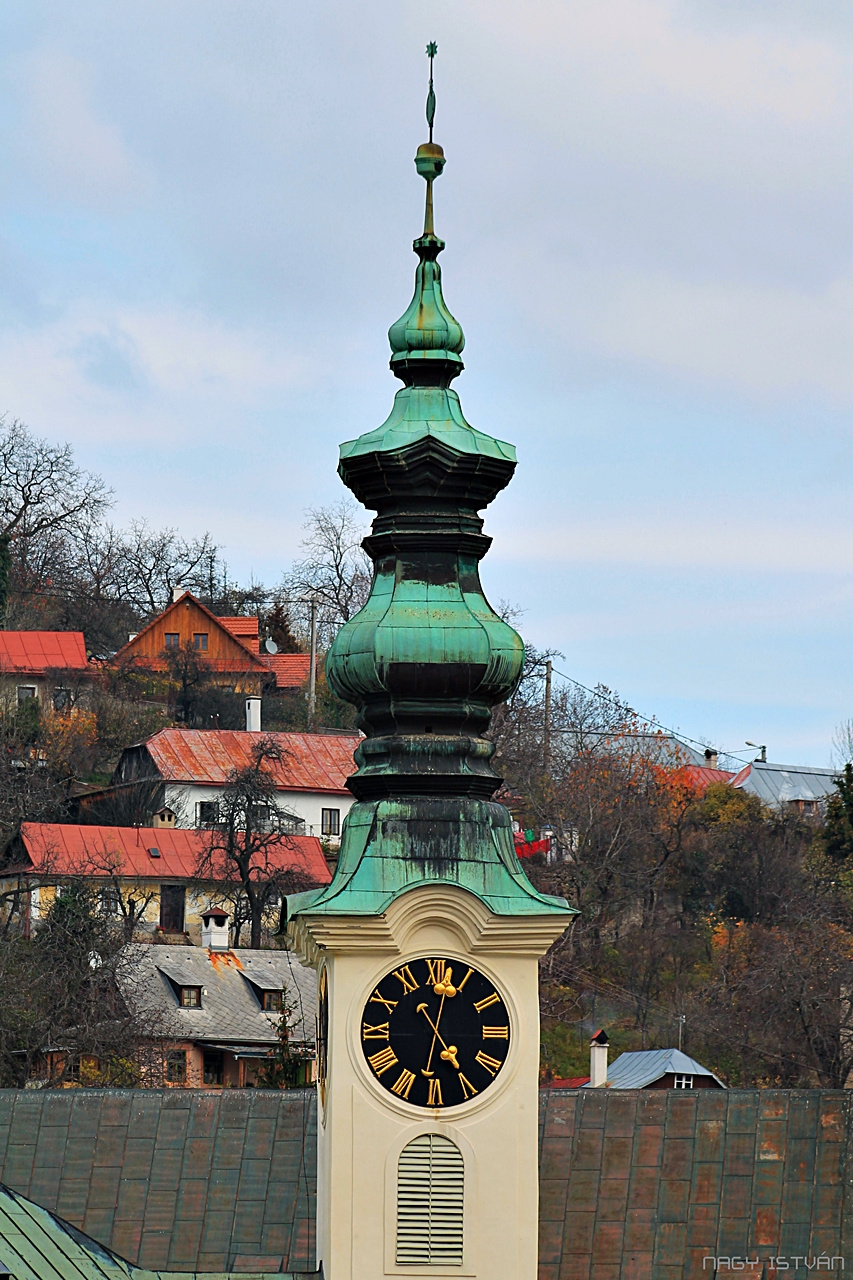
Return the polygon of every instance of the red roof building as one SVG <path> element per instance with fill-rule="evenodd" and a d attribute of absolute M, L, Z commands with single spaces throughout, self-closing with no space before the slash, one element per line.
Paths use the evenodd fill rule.
<path fill-rule="evenodd" d="M 38 698 L 45 704 L 52 702 L 55 707 L 60 708 L 68 704 L 69 679 L 78 684 L 88 678 L 92 670 L 87 658 L 83 633 L 78 631 L 0 631 L 0 680 L 7 690 L 12 689 L 19 705 L 27 699 Z"/>
<path fill-rule="evenodd" d="M 104 909 L 120 915 L 118 895 L 125 895 L 145 904 L 136 932 L 142 936 L 158 933 L 187 934 L 196 942 L 201 938 L 201 915 L 210 905 L 210 894 L 193 888 L 199 858 L 208 835 L 206 831 L 164 827 L 131 827 L 35 823 L 24 823 L 3 851 L 0 867 L 0 888 L 11 896 L 16 887 L 24 889 L 25 917 L 30 922 L 43 913 L 55 893 L 55 886 L 80 877 L 98 887 Z M 300 888 L 329 884 L 330 874 L 320 841 L 312 836 L 291 835 L 282 837 L 264 851 L 265 870 L 276 876 L 291 874 Z"/>
<path fill-rule="evenodd" d="M 308 678 L 310 658 L 307 654 L 271 655 L 260 651 L 259 620 L 256 616 L 244 617 L 218 617 L 189 592 L 184 592 L 118 650 L 112 661 L 117 664 L 134 663 L 148 671 L 163 672 L 167 669 L 166 654 L 169 649 L 191 645 L 217 682 L 233 688 L 236 692 L 257 695 L 264 691 L 294 690 L 304 685 Z"/>

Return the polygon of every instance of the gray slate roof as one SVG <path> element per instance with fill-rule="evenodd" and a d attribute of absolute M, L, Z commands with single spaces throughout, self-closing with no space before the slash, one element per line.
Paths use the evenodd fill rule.
<path fill-rule="evenodd" d="M 274 1045 L 277 1039 L 278 1013 L 264 1012 L 256 990 L 284 990 L 291 1010 L 291 1037 L 294 1042 L 314 1046 L 316 1025 L 316 974 L 305 968 L 288 951 L 239 949 L 226 952 L 212 952 L 198 946 L 167 946 L 143 944 L 133 947 L 135 960 L 131 998 L 140 1001 L 148 1010 L 155 1009 L 165 1033 L 183 1039 L 216 1045 Z M 176 988 L 189 986 L 202 988 L 201 1008 L 182 1008 Z"/>
<path fill-rule="evenodd" d="M 643 1089 L 669 1073 L 681 1075 L 705 1076 L 713 1078 L 721 1087 L 725 1087 L 718 1077 L 695 1060 L 676 1048 L 622 1053 L 608 1068 L 607 1087 L 613 1089 Z"/>
<path fill-rule="evenodd" d="M 793 801 L 820 801 L 835 792 L 835 781 L 839 774 L 839 770 L 825 769 L 808 766 L 792 766 L 767 762 L 755 761 L 740 771 L 732 781 L 733 786 L 753 793 L 767 804 L 775 806 Z"/>

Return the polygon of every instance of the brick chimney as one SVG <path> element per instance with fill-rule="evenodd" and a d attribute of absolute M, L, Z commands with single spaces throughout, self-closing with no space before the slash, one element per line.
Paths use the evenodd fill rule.
<path fill-rule="evenodd" d="M 593 1034 L 590 1041 L 590 1086 L 594 1088 L 606 1086 L 607 1081 L 609 1042 L 606 1032 L 602 1028 Z"/>
<path fill-rule="evenodd" d="M 219 909 L 210 909 L 202 914 L 202 946 L 214 951 L 226 951 L 230 950 L 229 941 L 229 917 L 227 913 Z"/>

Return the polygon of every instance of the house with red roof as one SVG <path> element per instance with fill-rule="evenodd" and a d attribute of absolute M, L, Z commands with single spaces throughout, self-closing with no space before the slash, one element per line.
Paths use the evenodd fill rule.
<path fill-rule="evenodd" d="M 307 683 L 310 659 L 308 654 L 273 654 L 261 652 L 258 617 L 218 617 L 189 592 L 183 592 L 141 630 L 130 637 L 128 641 L 112 658 L 111 664 L 118 667 L 134 666 L 146 672 L 165 673 L 168 669 L 168 652 L 189 647 L 196 653 L 216 684 L 236 693 L 259 697 L 262 692 L 281 693 L 295 692 Z"/>
<path fill-rule="evenodd" d="M 61 710 L 76 698 L 81 683 L 88 683 L 93 673 L 87 657 L 83 633 L 78 631 L 0 631 L 0 684 L 7 699 L 20 705 L 30 699 L 38 698 L 44 706 L 51 705 Z"/>
<path fill-rule="evenodd" d="M 144 741 L 126 748 L 120 758 L 109 787 L 79 797 L 79 811 L 95 820 L 100 813 L 141 813 L 143 820 L 170 821 L 182 829 L 200 827 L 216 820 L 218 798 L 234 774 L 253 765 L 253 750 L 262 739 L 273 740 L 280 751 L 280 759 L 268 761 L 267 767 L 277 789 L 279 807 L 289 818 L 293 834 L 320 837 L 330 847 L 338 846 L 343 820 L 355 800 L 346 783 L 355 770 L 353 754 L 361 739 L 356 733 L 249 732 L 242 730 L 200 730 L 177 727 L 162 729 Z"/>
<path fill-rule="evenodd" d="M 128 926 L 128 932 L 137 939 L 201 943 L 203 927 L 202 915 L 221 901 L 228 885 L 197 886 L 196 869 L 206 836 L 202 830 L 161 827 L 131 827 L 41 823 L 24 823 L 0 855 L 0 896 L 7 912 L 27 929 L 43 915 L 62 885 L 81 878 L 96 887 L 103 910 Z M 264 849 L 265 869 L 274 878 L 289 878 L 298 888 L 329 884 L 330 874 L 320 840 L 309 835 L 284 836 Z M 278 903 L 272 902 L 269 926 L 274 930 L 278 924 Z"/>

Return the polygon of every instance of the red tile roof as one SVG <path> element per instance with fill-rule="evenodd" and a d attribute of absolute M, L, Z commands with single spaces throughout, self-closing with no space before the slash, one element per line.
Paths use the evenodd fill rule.
<path fill-rule="evenodd" d="M 113 871 L 125 876 L 158 879 L 192 879 L 206 833 L 195 829 L 130 827 L 35 823 L 24 823 L 19 836 L 36 871 L 59 875 L 106 875 Z M 331 878 L 318 838 L 305 836 L 288 836 L 269 848 L 270 861 L 276 870 L 300 872 L 318 885 L 329 883 Z M 151 848 L 159 850 L 160 857 L 150 855 Z"/>
<path fill-rule="evenodd" d="M 291 791 L 326 792 L 350 795 L 346 788 L 346 778 L 355 771 L 353 753 L 361 738 L 356 734 L 263 733 L 240 731 L 165 728 L 146 740 L 145 745 L 162 778 L 169 781 L 207 785 L 225 785 L 232 770 L 249 767 L 252 763 L 251 749 L 263 737 L 273 738 L 281 748 L 284 758 L 279 762 L 270 762 L 269 768 L 278 789 Z"/>
<path fill-rule="evenodd" d="M 259 654 L 259 619 L 255 617 L 218 617 L 217 620 L 231 635 L 239 640 L 255 654 Z"/>
<path fill-rule="evenodd" d="M 39 675 L 52 668 L 84 670 L 89 668 L 83 633 L 78 631 L 0 631 L 0 671 Z"/>
<path fill-rule="evenodd" d="M 275 674 L 277 688 L 298 688 L 307 682 L 309 677 L 310 658 L 309 654 L 296 654 L 260 655 L 266 664 Z"/>
<path fill-rule="evenodd" d="M 564 1089 L 575 1089 L 583 1087 L 589 1083 L 590 1076 L 582 1076 L 584 1077 L 568 1078 L 553 1077 L 549 1080 L 543 1080 L 539 1086 L 545 1088 Z"/>

